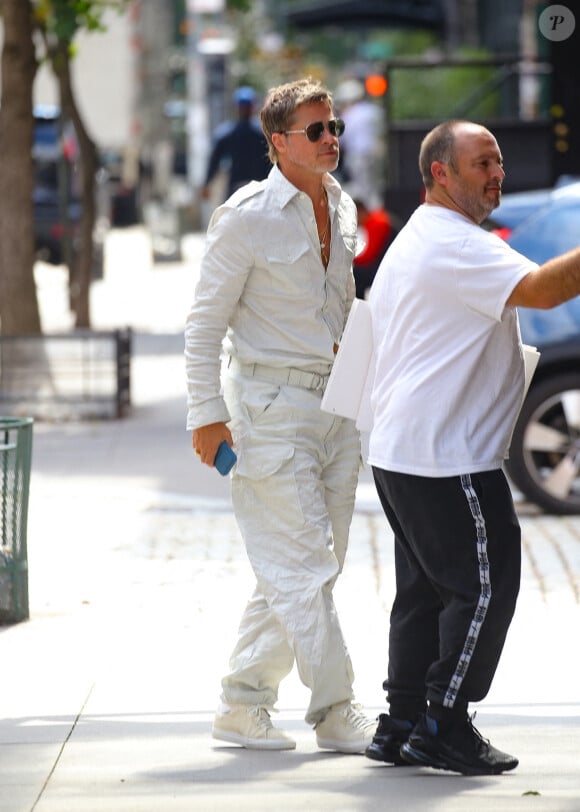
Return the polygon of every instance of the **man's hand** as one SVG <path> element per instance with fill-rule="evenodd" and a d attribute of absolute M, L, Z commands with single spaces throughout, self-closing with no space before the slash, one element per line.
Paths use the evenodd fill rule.
<path fill-rule="evenodd" d="M 192 433 L 192 445 L 195 452 L 202 462 L 210 467 L 214 467 L 214 460 L 220 443 L 224 440 L 231 446 L 233 443 L 232 435 L 225 422 L 218 422 L 195 429 Z"/>

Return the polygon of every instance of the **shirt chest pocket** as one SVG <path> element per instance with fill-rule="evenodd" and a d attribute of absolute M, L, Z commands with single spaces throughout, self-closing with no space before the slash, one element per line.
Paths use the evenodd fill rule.
<path fill-rule="evenodd" d="M 279 241 L 265 244 L 255 259 L 256 264 L 255 270 L 249 283 L 254 286 L 290 294 L 294 292 L 304 295 L 304 286 L 309 284 L 309 278 L 311 274 L 311 258 L 309 254 L 311 247 L 308 242 L 302 241 L 298 238 L 287 238 L 281 237 Z"/>

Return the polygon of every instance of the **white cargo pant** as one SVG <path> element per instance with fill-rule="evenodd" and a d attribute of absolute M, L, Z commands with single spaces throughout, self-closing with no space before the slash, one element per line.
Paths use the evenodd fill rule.
<path fill-rule="evenodd" d="M 360 457 L 360 438 L 353 422 L 320 411 L 321 391 L 240 376 L 231 371 L 224 392 L 237 442 L 238 461 L 232 481 L 234 511 L 257 582 L 256 588 L 241 619 L 238 641 L 230 660 L 231 671 L 222 681 L 222 700 L 229 703 L 256 704 L 272 708 L 277 700 L 279 684 L 296 663 L 301 680 L 312 692 L 305 719 L 314 725 L 331 705 L 352 699 L 353 672 L 332 596 L 333 585 L 344 564 L 354 504 Z"/>

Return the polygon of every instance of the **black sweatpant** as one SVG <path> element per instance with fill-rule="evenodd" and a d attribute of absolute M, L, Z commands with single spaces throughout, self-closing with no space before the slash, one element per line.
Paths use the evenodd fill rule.
<path fill-rule="evenodd" d="M 388 677 L 384 684 L 392 717 L 414 719 L 425 710 L 426 702 L 447 715 L 465 716 L 468 702 L 482 700 L 489 691 L 514 611 L 520 582 L 521 558 L 521 534 L 509 486 L 501 470 L 442 478 L 426 478 L 373 468 L 378 494 L 395 537 L 396 594 L 390 620 Z"/>

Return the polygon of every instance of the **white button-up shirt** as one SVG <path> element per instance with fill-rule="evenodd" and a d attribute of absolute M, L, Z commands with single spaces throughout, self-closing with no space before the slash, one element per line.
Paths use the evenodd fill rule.
<path fill-rule="evenodd" d="M 266 180 L 247 184 L 215 211 L 211 219 L 194 302 L 187 320 L 185 353 L 188 391 L 188 430 L 230 419 L 221 391 L 220 377 L 222 344 L 228 354 L 243 364 L 259 363 L 276 368 L 292 368 L 327 374 L 334 360 L 334 345 L 339 342 L 355 293 L 352 265 L 357 236 L 356 208 L 331 175 L 324 176 L 332 225 L 330 261 L 326 270 L 322 262 L 314 211 L 310 197 L 299 190 L 274 166 Z"/>

